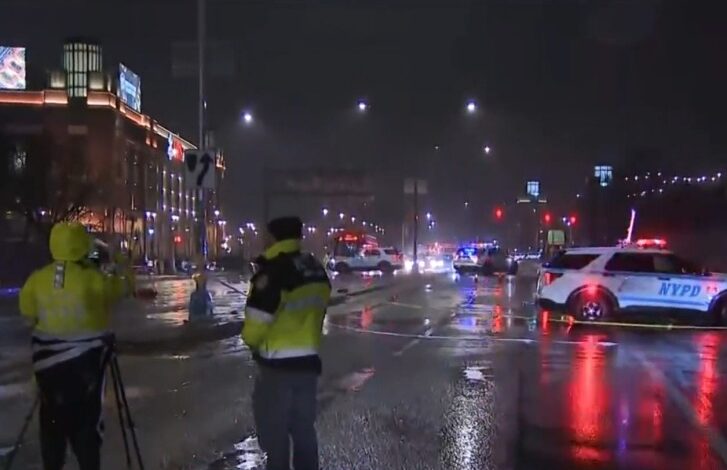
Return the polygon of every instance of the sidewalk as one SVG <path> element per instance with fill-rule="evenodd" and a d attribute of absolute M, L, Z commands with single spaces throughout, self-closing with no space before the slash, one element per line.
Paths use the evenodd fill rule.
<path fill-rule="evenodd" d="M 119 348 L 122 354 L 141 355 L 158 353 L 177 354 L 190 350 L 203 343 L 232 337 L 240 333 L 244 317 L 244 307 L 250 282 L 235 275 L 216 275 L 210 278 L 208 288 L 215 304 L 214 315 L 210 318 L 189 323 L 187 304 L 195 283 L 190 278 L 151 278 L 141 280 L 140 285 L 154 288 L 159 294 L 152 300 L 129 299 L 123 302 L 113 312 L 111 324 L 117 338 Z M 4 299 L 0 304 L 0 401 L 8 391 L 3 385 L 27 380 L 30 375 L 30 331 L 18 312 L 17 299 Z M 381 278 L 363 278 L 358 276 L 333 279 L 332 305 L 340 304 L 350 297 L 383 287 L 389 281 Z"/>

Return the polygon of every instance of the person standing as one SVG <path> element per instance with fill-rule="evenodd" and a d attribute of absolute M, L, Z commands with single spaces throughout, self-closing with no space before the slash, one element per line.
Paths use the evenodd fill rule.
<path fill-rule="evenodd" d="M 30 321 L 33 327 L 32 339 L 33 365 L 40 396 L 40 434 L 42 459 L 45 470 L 61 470 L 65 464 L 66 446 L 69 441 L 81 470 L 98 470 L 100 466 L 100 448 L 102 441 L 102 400 L 105 366 L 108 359 L 110 310 L 114 303 L 133 290 L 131 275 L 105 274 L 87 258 L 92 246 L 92 239 L 80 223 L 58 223 L 52 229 L 50 236 L 50 250 L 54 261 L 33 273 L 21 289 L 19 299 L 21 314 Z"/>
<path fill-rule="evenodd" d="M 253 394 L 253 412 L 260 446 L 267 455 L 267 470 L 290 470 L 290 455 L 291 440 L 293 466 L 295 470 L 315 470 L 319 468 L 317 439 L 315 427 L 317 382 L 322 368 L 319 352 L 323 323 L 331 293 L 331 285 L 323 266 L 312 254 L 301 252 L 302 222 L 298 217 L 282 217 L 268 223 L 268 232 L 274 241 L 257 261 L 259 268 L 251 280 L 251 291 L 247 301 L 242 337 L 251 350 L 258 367 Z"/>

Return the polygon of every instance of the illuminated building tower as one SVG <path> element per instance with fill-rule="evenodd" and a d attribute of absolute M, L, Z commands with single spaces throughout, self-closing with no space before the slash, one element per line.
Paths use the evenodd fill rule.
<path fill-rule="evenodd" d="M 89 81 L 98 77 L 103 79 L 103 49 L 98 43 L 82 38 L 71 38 L 66 41 L 63 47 L 63 67 L 66 74 L 66 84 L 68 96 L 72 98 L 86 97 L 89 87 Z"/>

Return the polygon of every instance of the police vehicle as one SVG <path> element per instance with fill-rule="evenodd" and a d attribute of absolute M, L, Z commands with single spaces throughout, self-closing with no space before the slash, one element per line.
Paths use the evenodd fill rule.
<path fill-rule="evenodd" d="M 727 324 L 727 275 L 717 275 L 707 271 L 665 249 L 665 243 L 661 240 L 640 240 L 633 244 L 611 247 L 595 247 L 569 248 L 561 251 L 541 267 L 536 288 L 536 303 L 544 309 L 564 310 L 574 315 L 577 319 L 589 321 L 607 320 L 619 311 L 661 309 L 693 311 L 707 317 L 714 324 L 722 325 Z"/>
<path fill-rule="evenodd" d="M 516 275 L 518 270 L 518 262 L 499 246 L 495 243 L 481 243 L 472 245 L 460 247 L 455 254 L 453 262 L 453 266 L 456 272 L 460 274 L 468 273 L 489 275 L 500 274 Z"/>

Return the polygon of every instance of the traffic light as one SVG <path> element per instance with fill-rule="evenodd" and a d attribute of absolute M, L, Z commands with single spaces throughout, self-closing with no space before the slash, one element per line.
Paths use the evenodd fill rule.
<path fill-rule="evenodd" d="M 503 209 L 499 207 L 496 207 L 494 213 L 496 220 L 502 220 L 504 213 Z"/>
<path fill-rule="evenodd" d="M 545 224 L 550 224 L 552 219 L 551 213 L 547 212 L 544 215 L 543 220 Z"/>
<path fill-rule="evenodd" d="M 182 241 L 182 237 L 180 235 L 176 235 L 175 237 L 174 235 L 174 243 L 176 244 L 180 244 Z"/>
<path fill-rule="evenodd" d="M 577 219 L 576 215 L 571 215 L 569 221 L 570 221 L 570 225 L 575 225 L 577 221 Z"/>

